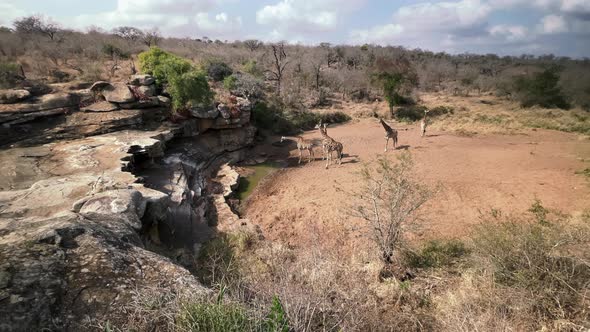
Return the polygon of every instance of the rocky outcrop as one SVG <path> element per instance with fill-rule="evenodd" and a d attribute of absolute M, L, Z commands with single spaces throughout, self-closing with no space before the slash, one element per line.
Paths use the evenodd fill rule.
<path fill-rule="evenodd" d="M 63 114 L 78 106 L 80 100 L 80 96 L 72 93 L 58 93 L 54 94 L 44 95 L 31 101 L 32 102 L 10 105 L 0 105 L 0 123 L 5 127 L 12 125 L 31 121 L 41 117 L 46 117 L 54 115 Z"/>
<path fill-rule="evenodd" d="M 230 128 L 202 130 L 201 121 L 217 121 L 220 117 L 212 119 L 190 118 L 176 124 L 165 122 L 168 101 L 161 96 L 148 99 L 157 107 L 122 109 L 123 103 L 110 103 L 106 101 L 78 108 L 93 93 L 92 89 L 43 96 L 30 102 L 12 105 L 10 111 L 0 113 L 6 140 L 22 137 L 12 148 L 0 148 L 0 167 L 4 170 L 0 182 L 0 327 L 0 331 L 64 330 L 71 331 L 90 330 L 92 321 L 109 321 L 115 325 L 126 319 L 125 307 L 134 298 L 136 290 L 157 286 L 164 289 L 181 286 L 201 295 L 209 292 L 182 266 L 199 248 L 200 244 L 228 225 L 255 230 L 248 222 L 235 216 L 224 201 L 224 196 L 238 181 L 226 167 L 228 181 L 218 188 L 210 180 L 222 164 L 242 160 L 247 146 L 253 142 L 255 131 L 241 110 L 226 120 L 241 120 Z M 94 94 L 109 86 L 101 83 L 94 86 Z M 149 77 L 137 78 L 137 84 L 148 84 Z M 43 116 L 40 111 L 66 110 Z M 134 102 L 147 102 L 144 97 Z M 153 252 L 168 253 L 166 257 Z"/>
<path fill-rule="evenodd" d="M 130 85 L 139 86 L 149 86 L 155 84 L 155 79 L 153 76 L 144 74 L 137 74 L 139 75 L 134 75 L 130 77 L 129 83 Z"/>
<path fill-rule="evenodd" d="M 101 92 L 104 97 L 106 101 L 113 103 L 128 103 L 133 102 L 137 99 L 135 97 L 127 85 L 122 83 L 112 83 L 112 84 L 103 88 Z"/>
<path fill-rule="evenodd" d="M 31 95 L 30 91 L 20 89 L 20 90 L 16 89 L 18 90 L 0 90 L 0 104 L 10 104 L 22 101 L 28 99 Z"/>

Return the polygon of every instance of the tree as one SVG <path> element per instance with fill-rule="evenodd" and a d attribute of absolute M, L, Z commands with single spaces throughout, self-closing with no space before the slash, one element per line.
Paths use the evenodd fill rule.
<path fill-rule="evenodd" d="M 289 62 L 287 59 L 287 55 L 285 51 L 285 46 L 283 42 L 271 45 L 272 57 L 271 63 L 272 69 L 266 71 L 270 74 L 270 80 L 276 82 L 277 90 L 277 95 L 281 95 L 281 85 L 284 75 L 285 69 Z"/>
<path fill-rule="evenodd" d="M 555 107 L 566 109 L 570 107 L 562 92 L 560 87 L 558 85 L 560 79 L 559 74 L 560 69 L 556 67 L 551 67 L 529 77 L 518 77 L 516 80 L 516 87 L 521 104 L 524 107 L 530 107 L 536 105 L 548 108 Z"/>
<path fill-rule="evenodd" d="M 384 97 L 388 102 L 391 117 L 394 117 L 394 107 L 402 98 L 402 94 L 409 93 L 412 88 L 417 86 L 418 80 L 417 74 L 409 61 L 405 57 L 393 58 L 378 57 L 375 61 L 374 66 L 373 81 L 381 87 Z"/>
<path fill-rule="evenodd" d="M 115 35 L 120 37 L 126 40 L 130 43 L 134 43 L 145 37 L 145 36 L 144 32 L 137 28 L 129 26 L 122 26 L 114 29 L 113 29 L 112 33 Z"/>
<path fill-rule="evenodd" d="M 145 45 L 149 47 L 156 46 L 157 46 L 160 41 L 162 38 L 157 28 L 153 28 L 153 29 L 146 31 L 143 35 L 142 40 Z"/>
<path fill-rule="evenodd" d="M 46 20 L 39 16 L 33 16 L 24 17 L 20 19 L 15 20 L 13 24 L 17 33 L 26 34 L 39 34 L 44 35 L 52 41 L 56 39 L 57 35 L 61 30 L 61 27 L 56 23 L 51 22 Z"/>
<path fill-rule="evenodd" d="M 432 191 L 427 187 L 414 180 L 412 172 L 413 162 L 409 153 L 405 152 L 399 156 L 397 164 L 393 164 L 384 157 L 379 159 L 376 168 L 364 167 L 361 174 L 365 183 L 357 195 L 357 203 L 353 207 L 354 214 L 367 222 L 371 236 L 379 251 L 382 262 L 387 266 L 394 264 L 396 251 L 402 246 L 403 238 L 411 224 L 416 221 L 418 209 L 432 196 Z"/>
<path fill-rule="evenodd" d="M 244 45 L 252 52 L 256 51 L 264 45 L 261 41 L 253 39 L 249 39 L 251 40 L 246 40 L 244 41 Z"/>

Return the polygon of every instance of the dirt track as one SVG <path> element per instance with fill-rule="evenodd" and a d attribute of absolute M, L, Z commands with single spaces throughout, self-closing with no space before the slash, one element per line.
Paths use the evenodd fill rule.
<path fill-rule="evenodd" d="M 393 160 L 403 149 L 411 152 L 416 165 L 417 174 L 428 184 L 442 184 L 443 188 L 423 209 L 422 231 L 423 237 L 462 236 L 469 232 L 469 226 L 478 223 L 480 212 L 495 208 L 508 212 L 525 212 L 536 197 L 542 201 L 544 206 L 567 213 L 577 213 L 590 207 L 590 182 L 583 176 L 574 173 L 587 167 L 590 156 L 590 141 L 580 139 L 578 135 L 546 130 L 529 131 L 524 135 L 496 135 L 461 137 L 443 132 L 430 132 L 422 139 L 417 126 L 395 126 L 409 130 L 400 132 L 399 149 L 385 153 Z M 330 136 L 343 143 L 345 156 L 343 164 L 324 169 L 325 163 L 319 159 L 320 149 L 316 149 L 316 161 L 296 167 L 296 149 L 292 146 L 290 162 L 294 166 L 280 171 L 258 187 L 245 210 L 245 216 L 261 226 L 266 236 L 271 239 L 280 239 L 292 245 L 301 245 L 308 241 L 329 238 L 330 231 L 345 224 L 350 226 L 360 222 L 346 214 L 346 206 L 353 200 L 347 192 L 355 191 L 360 182 L 358 172 L 363 163 L 371 161 L 384 152 L 384 131 L 376 119 L 362 119 L 328 129 Z M 317 130 L 304 133 L 305 138 L 320 138 Z"/>

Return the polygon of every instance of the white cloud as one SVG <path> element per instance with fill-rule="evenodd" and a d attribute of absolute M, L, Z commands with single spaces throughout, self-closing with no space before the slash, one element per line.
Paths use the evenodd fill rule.
<path fill-rule="evenodd" d="M 201 36 L 206 34 L 213 38 L 238 38 L 243 19 L 239 16 L 233 17 L 224 12 L 216 13 L 211 12 L 219 5 L 227 0 L 118 0 L 116 8 L 112 11 L 86 15 L 80 15 L 74 18 L 70 22 L 78 28 L 83 28 L 91 22 L 106 29 L 124 25 L 128 25 L 146 29 L 156 27 L 165 35 L 186 36 Z"/>
<path fill-rule="evenodd" d="M 393 17 L 394 21 L 405 26 L 415 25 L 414 30 L 431 30 L 435 29 L 444 30 L 452 30 L 458 28 L 470 27 L 478 24 L 490 14 L 491 8 L 488 4 L 477 0 L 464 0 L 456 2 L 443 2 L 433 3 L 429 2 L 413 5 L 401 7 L 394 13 Z"/>
<path fill-rule="evenodd" d="M 353 10 L 359 8 L 366 0 L 327 0 L 323 1 L 305 0 L 282 0 L 277 3 L 265 6 L 256 12 L 256 22 L 259 24 L 273 26 L 281 35 L 288 31 L 297 33 L 310 34 L 317 32 L 331 31 L 335 29 L 342 20 L 344 15 L 348 14 Z"/>
<path fill-rule="evenodd" d="M 377 43 L 386 43 L 390 42 L 392 38 L 396 38 L 398 36 L 402 33 L 404 29 L 401 25 L 395 24 L 387 24 L 385 25 L 377 26 L 364 30 L 355 30 L 351 31 L 350 36 L 355 42 L 360 43 L 366 42 Z"/>
<path fill-rule="evenodd" d="M 354 43 L 374 43 L 391 44 L 434 49 L 439 50 L 444 46 L 456 45 L 463 38 L 474 39 L 479 35 L 487 33 L 485 29 L 486 20 L 493 8 L 487 3 L 477 0 L 462 0 L 453 2 L 428 2 L 401 7 L 393 13 L 391 23 L 374 26 L 367 29 L 350 31 L 350 36 Z"/>
<path fill-rule="evenodd" d="M 526 27 L 518 25 L 497 25 L 490 28 L 489 32 L 492 37 L 497 37 L 503 39 L 510 42 L 519 41 L 525 40 L 528 36 L 528 30 Z"/>
<path fill-rule="evenodd" d="M 12 22 L 16 19 L 25 15 L 25 12 L 17 7 L 15 4 L 8 2 L 0 3 L 0 13 L 2 13 L 0 16 L 0 25 L 8 26 L 12 26 Z"/>
<path fill-rule="evenodd" d="M 563 16 L 555 15 L 547 15 L 541 19 L 541 23 L 539 27 L 540 32 L 546 34 L 551 34 L 567 32 L 568 30 L 568 26 Z"/>

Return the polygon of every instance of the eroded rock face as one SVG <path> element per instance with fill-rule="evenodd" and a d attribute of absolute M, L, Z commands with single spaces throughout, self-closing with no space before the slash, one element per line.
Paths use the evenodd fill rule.
<path fill-rule="evenodd" d="M 201 119 L 214 119 L 219 116 L 220 112 L 219 111 L 216 107 L 211 107 L 210 109 L 201 107 L 195 107 L 190 109 L 190 112 L 193 117 Z"/>
<path fill-rule="evenodd" d="M 228 182 L 217 192 L 209 180 L 223 163 L 242 160 L 247 145 L 252 144 L 256 129 L 250 125 L 246 102 L 232 102 L 229 117 L 225 119 L 218 112 L 211 119 L 190 118 L 178 124 L 167 123 L 169 99 L 160 95 L 137 100 L 126 84 L 97 82 L 88 90 L 31 97 L 26 104 L 0 105 L 0 167 L 3 171 L 0 181 L 0 318 L 0 331 L 25 331 L 50 330 L 83 331 L 91 329 L 89 321 L 118 323 L 127 319 L 123 308 L 133 299 L 136 290 L 157 286 L 164 289 L 178 287 L 189 289 L 195 294 L 208 292 L 181 264 L 191 262 L 191 251 L 227 225 L 244 228 L 252 226 L 233 214 L 223 199 L 237 182 L 230 168 L 225 167 Z M 174 262 L 147 249 L 159 246 L 190 254 L 170 255 Z M 149 77 L 137 78 L 138 88 L 151 86 Z M 223 128 L 212 126 L 218 121 L 223 121 Z M 107 100 L 95 102 L 102 93 Z M 202 121 L 207 121 L 208 127 L 202 130 Z"/>
<path fill-rule="evenodd" d="M 25 90 L 0 90 L 0 104 L 10 104 L 22 101 L 28 99 L 31 95 L 29 91 Z"/>

